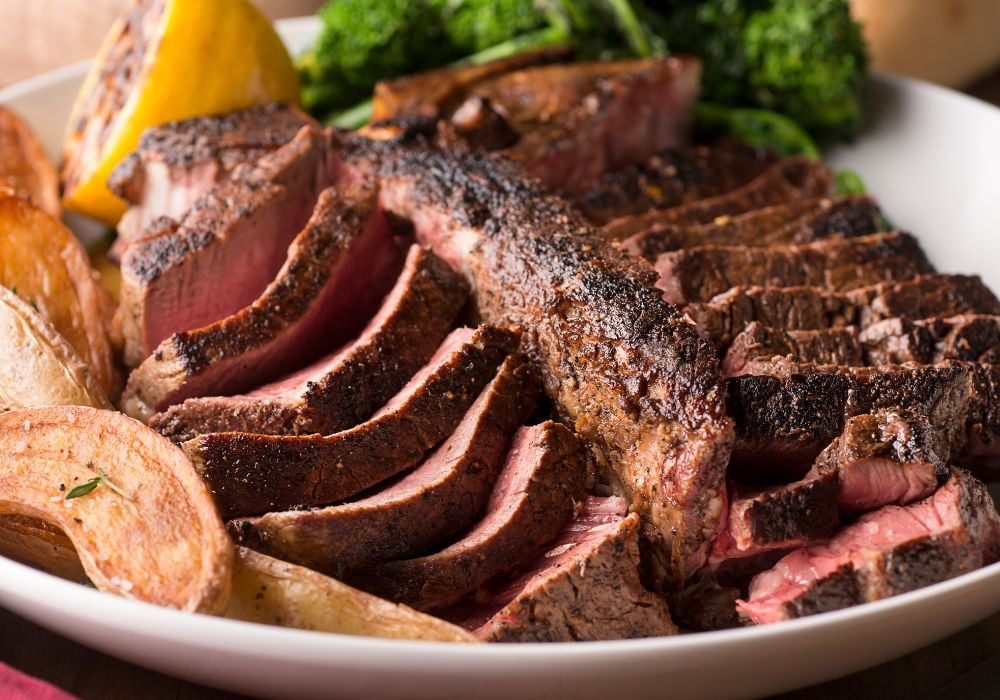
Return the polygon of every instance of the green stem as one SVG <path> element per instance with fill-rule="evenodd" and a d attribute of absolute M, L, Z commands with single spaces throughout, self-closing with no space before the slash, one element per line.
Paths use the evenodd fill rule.
<path fill-rule="evenodd" d="M 821 152 L 809 134 L 793 120 L 779 113 L 759 109 L 733 108 L 706 102 L 699 102 L 695 111 L 695 129 L 724 135 L 756 145 L 769 147 L 782 156 L 801 155 L 811 159 L 820 159 Z"/>
<path fill-rule="evenodd" d="M 606 0 L 615 13 L 631 49 L 638 57 L 649 57 L 653 52 L 651 42 L 645 30 L 629 0 Z"/>

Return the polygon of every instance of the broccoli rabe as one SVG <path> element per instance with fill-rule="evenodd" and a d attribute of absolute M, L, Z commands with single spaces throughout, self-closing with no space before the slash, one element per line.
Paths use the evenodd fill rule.
<path fill-rule="evenodd" d="M 860 124 L 859 93 L 868 64 L 866 48 L 859 25 L 851 18 L 849 5 L 843 0 L 774 0 L 772 7 L 753 14 L 744 32 L 749 79 L 754 101 L 762 107 L 782 112 L 809 130 L 825 134 L 850 133 Z"/>
<path fill-rule="evenodd" d="M 545 13 L 538 10 L 538 3 L 534 0 L 433 0 L 439 12 L 445 36 L 455 56 L 462 56 L 477 53 L 521 35 L 546 26 L 549 20 Z"/>
<path fill-rule="evenodd" d="M 666 38 L 671 51 L 691 53 L 703 59 L 703 95 L 712 102 L 733 107 L 762 108 L 779 112 L 818 136 L 841 135 L 851 132 L 860 121 L 858 95 L 867 67 L 867 54 L 859 25 L 852 20 L 848 0 L 680 0 L 667 4 L 649 2 L 649 6 L 661 7 L 666 21 Z"/>
<path fill-rule="evenodd" d="M 370 94 L 373 85 L 379 80 L 411 72 L 414 67 L 434 63 L 434 56 L 442 51 L 441 24 L 434 8 L 422 0 L 337 0 L 326 5 L 318 12 L 323 27 L 316 47 L 298 60 L 304 86 L 303 101 L 309 110 L 317 114 L 349 106 Z"/>

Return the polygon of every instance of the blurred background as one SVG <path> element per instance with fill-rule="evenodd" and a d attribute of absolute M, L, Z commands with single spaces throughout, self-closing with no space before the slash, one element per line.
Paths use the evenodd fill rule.
<path fill-rule="evenodd" d="M 910 75 L 953 87 L 972 90 L 976 94 L 1000 102 L 1000 0 L 851 0 L 854 12 L 864 23 L 876 68 Z M 94 56 L 107 28 L 128 0 L 0 0 L 0 86 L 64 65 Z M 323 4 L 322 0 L 257 0 L 257 4 L 273 18 L 310 15 Z"/>

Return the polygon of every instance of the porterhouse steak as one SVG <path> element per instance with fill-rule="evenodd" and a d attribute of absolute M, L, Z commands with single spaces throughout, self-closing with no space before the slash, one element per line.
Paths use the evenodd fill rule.
<path fill-rule="evenodd" d="M 658 577 L 680 582 L 703 564 L 725 502 L 724 475 L 732 439 L 732 425 L 725 412 L 724 397 L 713 348 L 676 309 L 661 299 L 650 267 L 612 248 L 600 233 L 588 227 L 576 211 L 561 200 L 547 196 L 509 164 L 481 155 L 450 155 L 417 149 L 384 155 L 379 177 L 383 206 L 398 217 L 412 222 L 417 238 L 467 277 L 475 293 L 477 309 L 484 319 L 522 329 L 526 350 L 542 371 L 544 383 L 559 416 L 596 447 L 598 455 L 642 517 Z"/>

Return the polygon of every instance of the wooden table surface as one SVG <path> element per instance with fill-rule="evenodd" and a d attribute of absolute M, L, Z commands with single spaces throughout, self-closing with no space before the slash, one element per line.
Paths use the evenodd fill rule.
<path fill-rule="evenodd" d="M 831 700 L 845 698 L 860 700 L 883 700 L 887 698 L 970 700 L 1000 697 L 1000 618 L 998 614 L 952 637 L 917 652 L 871 669 L 824 684 L 782 696 L 783 700 Z M 52 683 L 83 698 L 131 698 L 193 700 L 233 698 L 237 696 L 194 685 L 136 667 L 66 640 L 0 608 L 0 661 Z M 1000 105 L 1000 76 L 1000 71 L 969 90 L 971 94 Z"/>

